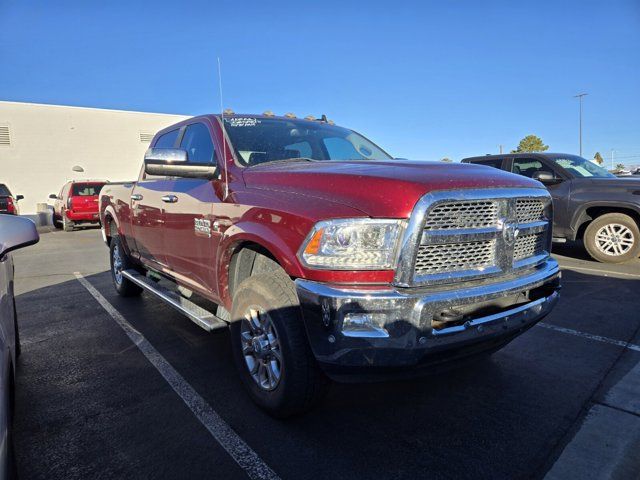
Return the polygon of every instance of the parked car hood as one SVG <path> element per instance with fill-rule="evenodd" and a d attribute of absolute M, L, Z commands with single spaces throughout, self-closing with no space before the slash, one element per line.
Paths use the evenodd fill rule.
<path fill-rule="evenodd" d="M 247 168 L 242 172 L 247 188 L 252 188 L 283 191 L 321 198 L 353 207 L 372 217 L 407 218 L 420 197 L 431 191 L 456 189 L 522 187 L 544 188 L 538 181 L 482 165 L 437 162 L 395 161 L 300 161 L 266 163 Z"/>

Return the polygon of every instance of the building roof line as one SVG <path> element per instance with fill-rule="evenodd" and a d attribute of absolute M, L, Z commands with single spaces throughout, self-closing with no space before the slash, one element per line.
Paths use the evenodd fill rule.
<path fill-rule="evenodd" d="M 189 117 L 193 115 L 170 113 L 148 112 L 130 110 L 110 109 L 94 107 L 90 107 L 66 105 L 51 104 L 30 102 L 21 102 L 4 100 L 0 100 L 0 105 L 4 104 L 8 104 L 24 106 L 49 107 L 64 108 L 108 112 L 127 113 L 149 115 L 168 116 L 185 117 Z"/>

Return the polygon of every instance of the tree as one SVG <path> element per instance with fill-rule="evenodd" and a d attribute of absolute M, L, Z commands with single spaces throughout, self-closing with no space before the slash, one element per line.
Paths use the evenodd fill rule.
<path fill-rule="evenodd" d="M 541 138 L 535 135 L 528 135 L 519 142 L 517 149 L 512 151 L 512 153 L 531 152 L 539 152 L 548 150 L 548 145 L 545 145 L 541 139 Z"/>
<path fill-rule="evenodd" d="M 447 157 L 445 157 L 440 160 L 443 162 L 450 163 L 454 162 L 452 160 Z"/>
<path fill-rule="evenodd" d="M 616 171 L 620 171 L 625 169 L 625 165 L 621 163 L 618 163 L 615 168 Z"/>
<path fill-rule="evenodd" d="M 598 165 L 602 165 L 604 162 L 604 161 L 600 153 L 599 152 L 595 152 L 597 153 L 594 156 L 594 160 Z"/>

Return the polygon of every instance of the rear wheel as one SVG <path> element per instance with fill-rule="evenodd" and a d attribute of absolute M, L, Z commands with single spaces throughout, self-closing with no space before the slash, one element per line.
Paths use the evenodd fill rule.
<path fill-rule="evenodd" d="M 640 230 L 634 219 L 627 215 L 619 213 L 610 213 L 598 217 L 590 223 L 585 231 L 584 238 L 585 247 L 591 257 L 600 262 L 607 263 L 621 263 L 637 258 L 640 254 Z"/>
<path fill-rule="evenodd" d="M 68 219 L 65 213 L 63 213 L 62 217 L 62 221 L 63 229 L 65 232 L 69 232 L 73 231 L 74 227 L 74 223 Z"/>
<path fill-rule="evenodd" d="M 234 295 L 232 312 L 231 337 L 234 356 L 241 379 L 253 401 L 273 416 L 281 418 L 305 412 L 314 406 L 326 393 L 329 381 L 316 364 L 307 339 L 293 282 L 285 274 L 277 273 L 251 275 L 239 285 Z"/>
<path fill-rule="evenodd" d="M 118 294 L 125 297 L 139 295 L 143 289 L 123 276 L 122 271 L 125 270 L 134 269 L 135 267 L 125 252 L 120 241 L 119 237 L 113 237 L 111 241 L 110 248 L 111 275 L 114 286 Z"/>

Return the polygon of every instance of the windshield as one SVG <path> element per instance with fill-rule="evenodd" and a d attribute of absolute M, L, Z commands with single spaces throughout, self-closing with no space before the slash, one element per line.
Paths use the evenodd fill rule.
<path fill-rule="evenodd" d="M 300 158 L 322 161 L 329 160 L 388 160 L 392 157 L 364 137 L 350 130 L 322 122 L 305 120 L 240 116 L 224 117 L 224 126 L 238 158 L 242 165 L 249 166 L 273 161 Z"/>
<path fill-rule="evenodd" d="M 12 196 L 11 193 L 8 188 L 4 184 L 0 184 L 0 196 Z"/>
<path fill-rule="evenodd" d="M 572 155 L 564 155 L 551 158 L 554 162 L 575 176 L 581 178 L 593 177 L 598 178 L 615 178 L 615 176 L 596 164 L 581 157 Z"/>

